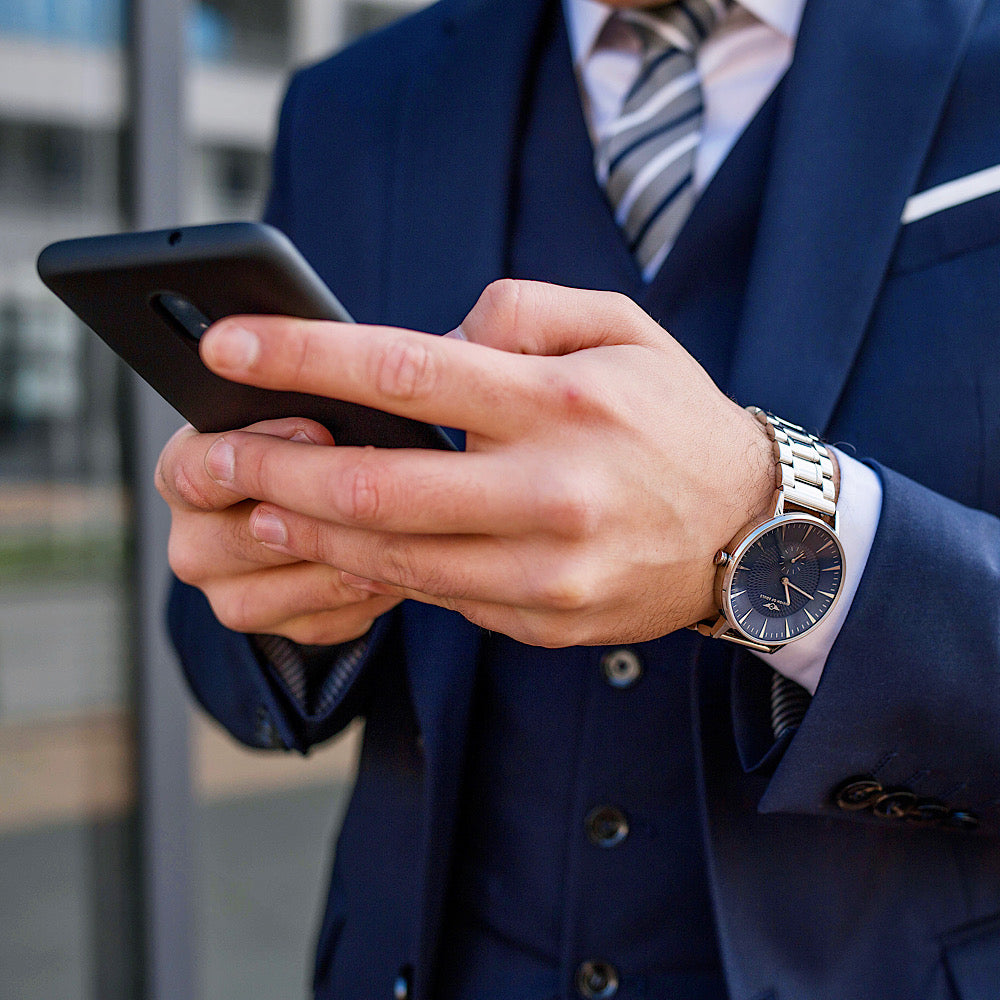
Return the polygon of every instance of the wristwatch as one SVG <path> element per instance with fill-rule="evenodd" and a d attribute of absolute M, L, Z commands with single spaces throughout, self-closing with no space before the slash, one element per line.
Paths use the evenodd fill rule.
<path fill-rule="evenodd" d="M 690 626 L 704 636 L 725 639 L 767 654 L 809 633 L 832 611 L 838 600 L 844 580 L 844 552 L 839 537 L 833 462 L 823 443 L 800 427 L 754 407 L 748 407 L 771 438 L 781 477 L 775 509 L 767 519 L 750 523 L 715 558 L 716 572 L 715 593 L 719 616 Z"/>

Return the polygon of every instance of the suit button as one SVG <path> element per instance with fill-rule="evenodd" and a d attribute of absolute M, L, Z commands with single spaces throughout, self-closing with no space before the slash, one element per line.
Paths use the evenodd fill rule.
<path fill-rule="evenodd" d="M 601 668 L 606 681 L 615 688 L 624 689 L 632 686 L 639 680 L 643 671 L 642 663 L 637 655 L 629 649 L 621 648 L 607 652 L 601 660 Z"/>
<path fill-rule="evenodd" d="M 575 977 L 575 985 L 579 994 L 587 1000 L 608 1000 L 617 993 L 619 984 L 618 974 L 615 968 L 608 963 L 599 961 L 585 961 L 578 967 Z"/>
<path fill-rule="evenodd" d="M 394 1000 L 409 1000 L 410 995 L 412 974 L 413 971 L 411 966 L 408 965 L 401 968 L 398 973 L 394 983 L 393 994 Z"/>
<path fill-rule="evenodd" d="M 956 810 L 949 813 L 944 825 L 957 829 L 970 832 L 979 828 L 979 818 L 974 814 L 964 810 Z"/>
<path fill-rule="evenodd" d="M 873 804 L 873 811 L 875 815 L 884 818 L 898 819 L 906 817 L 918 800 L 917 796 L 913 792 L 906 789 L 891 789 L 886 791 L 877 798 Z"/>
<path fill-rule="evenodd" d="M 585 828 L 589 839 L 594 845 L 604 848 L 611 848 L 623 841 L 629 833 L 629 825 L 626 815 L 620 810 L 612 806 L 601 805 L 591 810 L 585 818 Z"/>
<path fill-rule="evenodd" d="M 949 817 L 951 811 L 945 804 L 933 799 L 921 799 L 915 803 L 906 815 L 906 819 L 915 824 L 929 826 L 939 824 Z"/>
<path fill-rule="evenodd" d="M 884 791 L 883 786 L 874 778 L 867 776 L 859 776 L 847 780 L 834 792 L 834 799 L 839 808 L 845 811 L 862 811 L 871 807 Z"/>

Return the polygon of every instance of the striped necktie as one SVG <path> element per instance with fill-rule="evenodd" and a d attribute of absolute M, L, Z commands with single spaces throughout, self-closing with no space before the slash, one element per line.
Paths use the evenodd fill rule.
<path fill-rule="evenodd" d="M 595 168 L 622 230 L 647 282 L 656 274 L 695 202 L 693 181 L 695 157 L 700 138 L 703 106 L 700 82 L 695 61 L 697 48 L 734 0 L 679 0 L 650 10 L 626 9 L 612 15 L 626 22 L 639 34 L 643 47 L 641 70 L 624 100 L 620 115 L 595 144 Z"/>

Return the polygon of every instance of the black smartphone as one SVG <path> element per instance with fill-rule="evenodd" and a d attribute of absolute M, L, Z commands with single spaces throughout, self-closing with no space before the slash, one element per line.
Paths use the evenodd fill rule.
<path fill-rule="evenodd" d="M 327 426 L 337 444 L 454 449 L 442 428 L 352 403 L 301 393 L 268 390 L 232 382 L 211 372 L 200 360 L 198 338 L 214 321 L 233 314 L 270 314 L 349 322 L 352 318 L 287 237 L 273 227 L 250 221 L 72 239 L 51 244 L 40 253 L 36 266 L 42 281 L 198 431 L 215 432 L 240 428 L 264 419 L 305 416 Z"/>

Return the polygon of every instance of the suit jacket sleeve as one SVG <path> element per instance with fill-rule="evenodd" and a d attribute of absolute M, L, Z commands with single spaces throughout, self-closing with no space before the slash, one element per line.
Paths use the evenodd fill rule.
<path fill-rule="evenodd" d="M 373 628 L 364 658 L 353 672 L 353 680 L 315 714 L 291 691 L 279 671 L 269 664 L 245 635 L 229 631 L 218 622 L 202 592 L 174 580 L 168 611 L 169 630 L 189 685 L 202 707 L 243 743 L 260 748 L 294 749 L 302 752 L 342 730 L 355 715 L 364 712 L 368 675 L 377 671 L 380 657 L 390 655 L 385 637 L 391 630 L 388 615 Z M 308 70 L 292 77 L 282 108 L 272 166 L 272 185 L 263 219 L 296 239 L 296 204 L 293 196 L 294 154 L 302 133 L 299 120 L 308 101 L 303 97 Z M 371 309 L 350 292 L 352 287 L 365 288 L 375 284 L 356 277 L 345 291 L 338 282 L 338 293 L 357 315 L 370 315 Z"/>
<path fill-rule="evenodd" d="M 744 768 L 773 772 L 759 808 L 764 812 L 841 813 L 836 791 L 853 778 L 872 778 L 887 790 L 904 790 L 976 818 L 984 831 L 997 832 L 1000 818 L 1000 744 L 996 726 L 1000 715 L 1000 521 L 987 513 L 960 505 L 893 471 L 876 466 L 884 487 L 882 515 L 866 570 L 848 618 L 832 650 L 815 696 L 795 736 L 773 746 L 766 722 L 767 667 L 755 658 L 739 655 L 734 674 L 734 722 Z M 848 814 L 852 819 L 873 819 L 871 808 Z"/>

